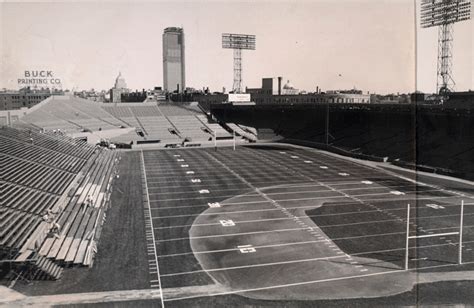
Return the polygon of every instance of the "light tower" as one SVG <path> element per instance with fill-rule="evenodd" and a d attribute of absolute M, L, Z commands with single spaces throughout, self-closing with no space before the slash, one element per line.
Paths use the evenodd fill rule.
<path fill-rule="evenodd" d="M 454 90 L 455 83 L 452 74 L 452 53 L 453 29 L 453 23 L 470 19 L 470 10 L 471 4 L 470 0 L 422 0 L 421 5 L 421 27 L 425 28 L 438 26 L 438 52 L 437 75 L 437 93 L 444 97 L 450 92 Z"/>
<path fill-rule="evenodd" d="M 255 50 L 256 46 L 256 35 L 236 34 L 222 33 L 222 47 L 228 49 L 234 49 L 234 70 L 233 93 L 241 93 L 242 85 L 242 49 Z"/>

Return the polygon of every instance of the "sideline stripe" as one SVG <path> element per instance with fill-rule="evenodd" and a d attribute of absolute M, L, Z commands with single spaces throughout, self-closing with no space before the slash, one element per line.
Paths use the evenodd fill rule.
<path fill-rule="evenodd" d="M 156 268 L 157 274 L 160 293 L 161 302 L 162 308 L 164 308 L 164 301 L 160 273 L 158 261 L 158 255 L 156 249 L 156 240 L 154 232 L 153 224 L 153 220 L 151 219 L 150 218 L 152 238 L 154 244 L 153 246 Z M 148 189 L 146 171 L 145 163 L 145 159 L 143 154 L 143 150 L 141 150 L 141 157 L 142 163 L 145 188 L 147 196 L 148 210 L 149 217 L 152 217 L 151 213 L 151 209 L 150 207 Z"/>

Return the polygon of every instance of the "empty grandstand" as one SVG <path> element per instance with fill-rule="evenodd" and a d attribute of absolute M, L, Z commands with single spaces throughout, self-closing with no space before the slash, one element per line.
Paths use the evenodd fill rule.
<path fill-rule="evenodd" d="M 55 96 L 48 99 L 28 110 L 17 122 L 24 123 L 40 128 L 46 132 L 58 132 L 86 140 L 90 143 L 97 143 L 104 140 L 114 143 L 125 144 L 136 147 L 146 145 L 169 147 L 184 145 L 188 143 L 192 145 L 211 143 L 215 137 L 220 140 L 233 138 L 234 129 L 230 126 L 213 121 L 197 104 L 178 105 L 172 104 L 159 104 L 155 102 L 137 103 L 124 103 L 116 104 L 93 102 L 80 98 L 68 96 Z M 257 136 L 246 133 L 239 128 L 233 127 L 238 130 L 235 134 L 238 142 L 255 141 Z"/>
<path fill-rule="evenodd" d="M 65 96 L 53 96 L 42 102 L 24 116 L 21 120 L 28 123 L 32 123 L 46 130 L 60 130 L 66 132 L 95 131 L 102 130 L 115 129 L 125 124 L 100 108 L 99 104 L 90 101 L 75 97 Z"/>
<path fill-rule="evenodd" d="M 137 143 L 155 143 L 170 144 L 184 142 L 194 142 L 203 143 L 212 141 L 216 133 L 218 139 L 232 139 L 231 128 L 226 129 L 221 125 L 216 122 L 211 121 L 200 109 L 195 106 L 185 105 L 173 105 L 148 103 L 140 104 L 125 104 L 116 105 L 104 104 L 103 109 L 127 124 L 137 128 L 138 134 L 131 134 L 118 136 L 113 138 L 114 141 L 134 141 Z M 237 134 L 237 136 L 242 136 L 242 134 Z"/>
<path fill-rule="evenodd" d="M 16 128 L 4 127 L 0 128 L 0 160 L 2 164 L 0 184 L 2 188 L 2 203 L 0 207 L 1 226 L 0 237 L 0 255 L 3 260 L 7 260 L 11 266 L 11 280 L 49 279 L 59 279 L 64 265 L 75 265 L 88 266 L 92 265 L 97 243 L 104 220 L 109 198 L 111 181 L 114 174 L 114 165 L 118 158 L 115 152 L 93 146 L 57 133 L 42 133 L 32 126 L 27 128 Z"/>
<path fill-rule="evenodd" d="M 134 103 L 134 104 L 106 105 L 102 108 L 128 125 L 136 128 L 139 134 L 124 136 L 119 136 L 113 139 L 117 141 L 127 140 L 128 141 L 138 141 L 151 140 L 163 142 L 179 142 L 180 138 L 173 125 L 160 111 L 159 107 L 154 103 L 150 103 L 138 104 Z"/>

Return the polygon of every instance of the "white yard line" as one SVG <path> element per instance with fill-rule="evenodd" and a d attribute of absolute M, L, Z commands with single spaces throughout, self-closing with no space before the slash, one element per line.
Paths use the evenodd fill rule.
<path fill-rule="evenodd" d="M 403 230 L 402 232 L 380 233 L 367 235 L 353 236 L 344 237 L 336 238 L 331 238 L 334 242 L 347 240 L 360 239 L 375 237 L 391 236 L 395 235 L 406 234 Z M 216 253 L 234 251 L 239 250 L 235 248 L 230 248 L 228 249 L 220 249 L 204 251 L 195 251 L 179 253 L 163 255 L 159 255 L 158 258 L 163 258 L 183 255 L 198 254 L 209 254 Z M 256 248 L 260 249 L 289 246 L 311 244 L 325 242 L 327 240 L 323 238 L 318 240 L 297 242 L 286 243 L 265 245 L 253 246 Z M 431 229 L 429 230 L 436 231 L 446 229 L 458 229 L 458 227 L 452 227 L 448 228 L 443 228 Z M 474 228 L 474 224 L 469 226 L 464 226 L 464 229 Z M 429 248 L 434 245 L 429 245 L 427 246 L 423 246 L 420 248 Z M 361 254 L 368 254 L 364 252 L 354 254 L 354 255 Z M 445 246 L 449 244 L 438 244 L 434 246 L 440 245 Z M 409 249 L 415 248 L 414 246 Z M 373 251 L 368 253 L 374 253 Z M 464 243 L 469 243 L 468 241 Z"/>
<path fill-rule="evenodd" d="M 226 198 L 233 197 L 236 195 L 212 195 L 208 196 L 204 196 L 202 197 L 197 196 L 188 198 L 180 198 L 162 199 L 155 199 L 149 201 L 151 202 L 161 202 L 180 201 L 191 200 L 202 199 L 207 200 L 205 199 L 220 198 Z"/>
<path fill-rule="evenodd" d="M 300 263 L 312 262 L 319 261 L 326 261 L 332 259 L 347 258 L 347 255 L 331 255 L 333 256 L 311 258 L 294 260 L 283 261 L 264 263 L 252 264 L 237 266 L 216 268 L 210 269 L 202 269 L 193 271 L 179 272 L 164 274 L 162 276 L 172 277 L 175 276 L 187 275 L 199 273 L 204 272 L 215 272 L 233 270 L 253 268 L 281 265 Z M 388 249 L 362 252 L 351 254 L 351 258 L 361 256 L 379 253 L 399 251 L 405 251 L 405 247 L 400 248 Z M 441 244 L 437 244 L 421 246 L 415 246 L 409 247 L 410 250 L 419 249 L 426 249 L 436 247 L 448 246 L 451 244 L 445 243 Z M 474 263 L 474 262 L 466 262 L 462 264 L 467 264 Z M 364 265 L 369 267 L 370 263 Z M 474 241 L 470 241 L 466 243 L 474 242 Z M 320 240 L 323 242 L 326 240 Z M 401 258 L 399 262 L 402 262 Z M 401 269 L 403 271 L 405 270 Z"/>
<path fill-rule="evenodd" d="M 165 195 L 171 195 L 176 194 L 180 195 L 185 194 L 196 194 L 199 192 L 195 191 L 180 191 L 178 192 L 165 192 L 151 193 L 149 194 L 153 196 L 158 195 L 156 196 Z M 219 189 L 215 190 L 211 189 L 210 191 L 215 192 L 236 191 L 240 191 L 245 190 L 242 188 L 234 188 L 230 189 Z M 188 182 L 194 186 L 190 187 L 186 187 L 190 190 L 196 186 L 190 182 Z M 254 193 L 250 193 L 245 195 L 253 196 L 251 195 L 257 195 Z M 205 186 L 207 189 L 208 185 L 207 185 L 202 185 Z"/>
<path fill-rule="evenodd" d="M 181 217 L 195 217 L 203 215 L 206 216 L 213 216 L 219 214 L 231 215 L 232 214 L 244 214 L 258 212 L 277 211 L 281 210 L 273 208 L 269 208 L 267 209 L 252 210 L 234 211 L 229 211 L 218 213 L 219 212 L 188 214 L 178 215 L 162 216 L 154 219 L 172 218 Z M 317 217 L 335 216 L 344 215 L 348 215 L 370 213 L 380 212 L 379 210 L 373 210 L 359 211 L 341 212 L 326 214 L 318 214 Z M 221 225 L 218 223 L 208 223 L 204 224 L 194 224 L 178 225 L 174 225 L 163 227 L 157 227 L 154 229 L 159 229 L 178 228 L 194 226 L 197 227 L 202 226 Z M 397 211 L 406 211 L 406 207 L 399 208 L 391 208 L 384 211 L 390 212 Z M 287 210 L 290 210 L 306 208 L 313 208 L 315 205 L 306 206 L 287 208 Z M 236 223 L 258 222 L 259 221 L 272 220 L 270 219 L 266 219 L 262 220 L 258 220 L 236 221 Z M 315 215 L 306 215 L 302 216 L 294 216 L 297 218 L 303 218 L 317 216 Z M 458 205 L 443 205 L 447 208 L 452 207 L 458 207 Z M 427 208 L 421 208 L 418 210 L 430 210 Z M 351 203 L 351 205 L 356 205 L 361 203 Z M 278 220 L 281 218 L 274 218 Z M 431 217 L 430 215 L 425 217 Z M 437 216 L 431 216 L 434 217 L 439 217 Z"/>
<path fill-rule="evenodd" d="M 276 232 L 284 232 L 300 230 L 305 230 L 310 227 L 303 227 L 301 228 L 279 229 L 260 231 L 245 232 L 228 234 L 217 234 L 200 236 L 190 237 L 173 238 L 160 240 L 158 242 L 176 241 L 190 239 L 209 238 L 213 238 L 233 236 L 237 236 L 253 234 L 258 234 Z M 395 219 L 374 220 L 354 222 L 352 223 L 335 224 L 325 225 L 319 226 L 322 228 L 347 227 L 350 226 L 359 225 L 381 223 L 401 221 L 401 218 L 393 218 Z M 263 222 L 283 220 L 293 220 L 293 218 L 285 217 L 281 218 L 277 218 L 256 220 L 244 221 L 234 221 L 235 224 Z M 410 221 L 416 221 L 422 219 L 427 219 L 447 217 L 455 217 L 460 215 L 458 214 L 451 214 L 447 215 L 431 216 L 416 217 L 410 218 Z M 474 215 L 474 212 L 469 214 L 465 214 L 465 216 L 470 216 Z"/>
<path fill-rule="evenodd" d="M 306 230 L 309 228 L 307 227 L 303 227 L 301 228 L 277 229 L 274 230 L 256 231 L 238 233 L 224 234 L 213 235 L 197 236 L 190 237 L 174 238 L 168 239 L 158 240 L 158 242 L 167 242 L 171 241 L 188 240 L 192 239 L 209 238 L 217 238 L 221 237 L 238 236 L 242 235 L 259 234 L 277 232 L 286 232 L 291 231 Z"/>
<path fill-rule="evenodd" d="M 386 198 L 382 199 L 365 199 L 364 201 L 370 202 L 377 201 L 397 202 L 406 201 L 410 201 L 414 198 L 406 198 L 411 196 L 405 194 L 403 198 L 399 197 L 399 198 L 387 200 Z M 152 210 L 173 209 L 182 208 L 207 207 L 207 202 L 205 205 L 204 203 L 200 205 L 181 206 L 163 207 L 156 208 L 152 208 Z M 221 205 L 232 205 L 247 204 L 266 203 L 270 203 L 267 201 L 250 201 L 248 202 L 241 202 L 221 203 Z M 433 200 L 453 198 L 461 198 L 456 196 L 445 196 L 441 197 L 431 197 L 417 198 L 417 200 Z M 340 201 L 342 202 L 326 204 L 325 206 L 334 206 L 349 205 L 360 204 L 360 202 L 350 202 Z M 314 204 L 309 206 L 297 207 L 289 207 L 286 209 L 292 209 L 303 208 L 314 207 Z M 279 200 L 280 202 L 295 201 L 297 199 L 287 199 L 285 200 Z M 308 200 L 317 200 L 317 198 L 308 198 Z"/>

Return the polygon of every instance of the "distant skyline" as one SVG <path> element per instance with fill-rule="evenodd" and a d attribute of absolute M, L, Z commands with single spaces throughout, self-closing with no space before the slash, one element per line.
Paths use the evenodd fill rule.
<path fill-rule="evenodd" d="M 17 78 L 21 78 L 24 70 L 53 70 L 56 78 L 61 78 L 64 88 L 91 89 L 110 89 L 120 70 L 130 89 L 150 88 L 163 85 L 162 44 L 161 36 L 165 27 L 183 27 L 186 37 L 186 85 L 199 89 L 208 85 L 213 92 L 232 88 L 233 76 L 232 51 L 221 48 L 221 32 L 256 34 L 258 48 L 254 51 L 243 51 L 243 85 L 251 88 L 260 87 L 262 78 L 282 76 L 300 90 L 315 91 L 317 85 L 324 90 L 357 88 L 366 91 L 381 93 L 411 92 L 415 90 L 415 72 L 417 72 L 417 89 L 426 92 L 434 92 L 436 85 L 436 63 L 437 29 L 420 29 L 415 20 L 415 2 L 411 0 L 303 0 L 299 1 L 238 1 L 118 2 L 7 3 L 0 3 L 0 88 L 17 88 Z M 472 21 L 456 24 L 454 32 L 454 75 L 458 90 L 474 89 L 473 80 L 474 63 L 472 45 L 473 34 Z M 416 66 L 415 61 L 415 38 L 418 42 Z"/>

